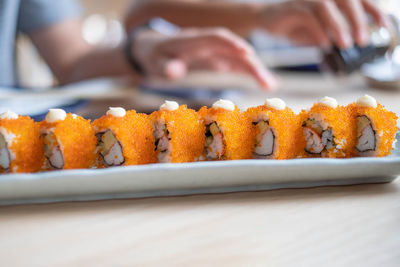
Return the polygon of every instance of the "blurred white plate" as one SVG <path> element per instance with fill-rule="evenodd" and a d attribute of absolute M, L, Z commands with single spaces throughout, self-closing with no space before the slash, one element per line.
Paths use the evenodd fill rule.
<path fill-rule="evenodd" d="M 130 83 L 124 79 L 95 79 L 71 84 L 64 86 L 52 88 L 8 88 L 0 87 L 0 113 L 7 110 L 11 110 L 20 114 L 34 116 L 47 113 L 48 109 L 59 107 L 66 109 L 76 106 L 79 100 L 103 100 L 134 99 L 136 92 Z"/>
<path fill-rule="evenodd" d="M 36 101 L 45 99 L 46 101 L 51 100 L 62 100 L 69 99 L 67 100 L 86 99 L 100 99 L 123 98 L 132 94 L 132 83 L 125 79 L 111 79 L 106 78 L 102 79 L 94 79 L 70 84 L 63 86 L 51 88 L 21 88 L 19 89 L 0 87 L 0 100 L 27 100 Z"/>
<path fill-rule="evenodd" d="M 78 201 L 121 198 L 131 198 L 228 192 L 268 190 L 283 188 L 300 188 L 333 185 L 340 185 L 389 182 L 395 179 L 400 173 L 400 151 L 398 142 L 397 148 L 391 156 L 383 158 L 322 159 L 266 160 L 251 160 L 187 163 L 183 164 L 155 164 L 138 166 L 118 167 L 105 169 L 57 171 L 32 174 L 9 174 L 0 176 L 0 205 L 26 203 L 34 203 L 68 201 Z"/>
<path fill-rule="evenodd" d="M 400 89 L 400 66 L 398 63 L 394 63 L 386 59 L 382 59 L 370 64 L 364 64 L 361 70 L 361 74 L 365 77 L 370 86 L 375 88 L 392 89 Z M 400 56 L 400 49 L 398 49 L 399 53 Z"/>

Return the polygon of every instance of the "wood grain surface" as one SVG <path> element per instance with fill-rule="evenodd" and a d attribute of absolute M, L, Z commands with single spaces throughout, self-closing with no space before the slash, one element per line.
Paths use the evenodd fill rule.
<path fill-rule="evenodd" d="M 400 259 L 400 178 L 391 183 L 385 184 L 279 190 L 271 191 L 177 197 L 68 203 L 0 207 L 0 261 L 2 266 L 398 266 Z"/>

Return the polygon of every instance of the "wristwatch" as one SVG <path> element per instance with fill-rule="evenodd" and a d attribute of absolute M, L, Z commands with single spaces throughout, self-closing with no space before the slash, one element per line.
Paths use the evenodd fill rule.
<path fill-rule="evenodd" d="M 135 38 L 140 31 L 146 30 L 150 30 L 158 32 L 164 35 L 174 35 L 181 29 L 177 26 L 161 18 L 156 18 L 151 19 L 145 23 L 142 24 L 134 28 L 128 35 L 126 44 L 125 49 L 125 56 L 129 64 L 135 72 L 141 75 L 145 75 L 145 71 L 144 69 L 133 53 L 134 42 Z"/>

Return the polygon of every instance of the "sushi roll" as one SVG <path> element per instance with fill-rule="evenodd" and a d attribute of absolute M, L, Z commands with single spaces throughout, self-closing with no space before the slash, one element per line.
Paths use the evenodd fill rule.
<path fill-rule="evenodd" d="M 299 118 L 291 109 L 287 107 L 284 101 L 278 98 L 273 98 L 271 99 L 267 99 L 264 105 L 256 107 L 249 108 L 246 112 L 253 124 L 252 126 L 252 130 L 255 134 L 254 138 L 252 155 L 253 159 L 289 159 L 297 157 L 302 146 L 298 144 L 301 143 L 303 139 L 298 137 L 302 135 L 301 122 Z"/>
<path fill-rule="evenodd" d="M 153 133 L 155 140 L 155 146 L 158 162 L 163 163 L 171 162 L 175 163 L 190 162 L 198 160 L 203 154 L 205 139 L 205 127 L 196 111 L 188 109 L 186 105 L 180 105 L 174 101 L 166 101 L 162 106 L 161 104 L 159 111 L 156 111 L 151 114 L 151 118 L 153 127 Z"/>
<path fill-rule="evenodd" d="M 356 103 L 352 103 L 348 107 L 351 112 L 355 139 L 353 146 L 353 152 L 354 156 L 372 156 L 381 157 L 389 154 L 395 141 L 395 136 L 398 129 L 397 124 L 397 117 L 395 113 L 388 111 L 381 105 L 371 96 L 365 95 L 357 100 Z"/>
<path fill-rule="evenodd" d="M 300 115 L 302 122 L 302 127 L 305 143 L 304 150 L 302 153 L 302 157 L 320 157 L 339 158 L 350 157 L 350 143 L 353 138 L 352 135 L 352 126 L 350 122 L 350 114 L 345 107 L 339 106 L 336 100 L 330 97 L 324 97 L 317 103 L 312 106 L 310 110 L 306 111 L 303 110 Z"/>
<path fill-rule="evenodd" d="M 254 133 L 252 131 L 252 123 L 250 118 L 242 112 L 229 100 L 219 100 L 213 104 L 211 108 L 203 107 L 198 111 L 206 128 L 205 133 L 206 139 L 204 149 L 204 159 L 209 160 L 227 160 L 248 159 L 252 158 Z"/>
<path fill-rule="evenodd" d="M 97 139 L 97 154 L 98 154 L 96 166 L 100 168 L 105 167 L 154 163 L 156 162 L 156 157 L 153 133 L 151 122 L 149 116 L 145 114 L 138 113 L 134 110 L 128 111 L 120 107 L 110 107 L 106 114 L 92 123 Z"/>
<path fill-rule="evenodd" d="M 8 110 L 7 112 L 0 114 L 0 173 L 14 172 L 12 173 L 36 172 L 40 170 L 44 161 L 43 146 L 40 136 L 39 125 L 27 116 L 21 116 Z"/>
<path fill-rule="evenodd" d="M 41 135 L 44 145 L 44 149 L 46 160 L 43 167 L 45 170 L 64 169 L 70 169 L 89 168 L 93 165 L 95 158 L 95 150 L 97 141 L 89 121 L 75 114 L 67 113 L 61 109 L 50 109 L 44 120 L 40 124 Z"/>

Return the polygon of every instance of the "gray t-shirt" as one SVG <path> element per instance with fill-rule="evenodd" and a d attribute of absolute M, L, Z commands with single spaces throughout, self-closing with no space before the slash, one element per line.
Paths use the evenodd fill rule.
<path fill-rule="evenodd" d="M 23 33 L 27 34 L 47 27 L 73 17 L 79 16 L 82 11 L 81 7 L 76 0 L 0 0 L 0 87 L 18 87 L 17 76 L 15 72 L 15 57 L 14 52 L 15 39 L 18 33 Z"/>

